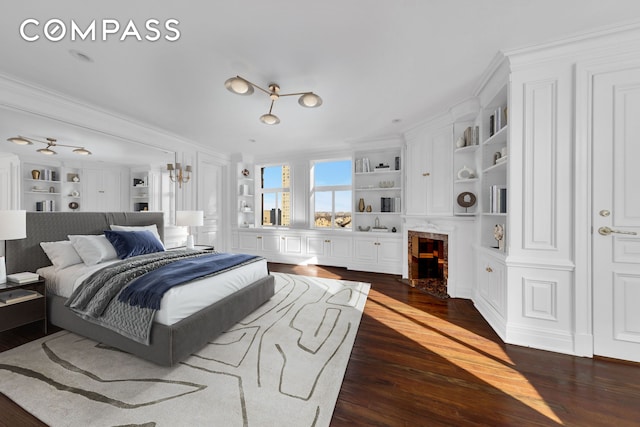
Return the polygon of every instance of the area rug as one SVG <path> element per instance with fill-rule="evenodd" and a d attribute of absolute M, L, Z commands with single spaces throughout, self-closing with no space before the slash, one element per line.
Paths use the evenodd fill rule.
<path fill-rule="evenodd" d="M 370 286 L 365 283 L 273 273 L 276 279 L 276 294 L 272 299 L 203 349 L 172 368 L 161 367 L 69 332 L 62 331 L 0 354 L 0 391 L 38 418 L 51 426 L 284 426 L 329 426 Z"/>

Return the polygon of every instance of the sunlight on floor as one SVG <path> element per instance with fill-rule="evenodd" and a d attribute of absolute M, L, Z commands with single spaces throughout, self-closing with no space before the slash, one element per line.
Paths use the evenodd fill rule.
<path fill-rule="evenodd" d="M 560 424 L 562 422 L 533 386 L 529 382 L 527 378 L 516 370 L 513 362 L 498 344 L 494 342 L 438 317 L 412 307 L 378 292 L 372 290 L 369 295 L 367 303 L 375 304 L 380 308 L 392 313 L 386 313 L 383 319 L 376 318 L 377 321 L 401 334 L 495 388 L 517 400 L 546 417 Z M 442 339 L 438 339 L 438 345 L 431 345 L 427 336 L 436 334 L 447 340 L 447 346 L 442 346 Z M 413 328 L 406 328 L 407 319 L 423 327 Z M 474 342 L 482 345 L 483 351 L 474 346 Z M 492 353 L 486 353 L 488 348 Z"/>

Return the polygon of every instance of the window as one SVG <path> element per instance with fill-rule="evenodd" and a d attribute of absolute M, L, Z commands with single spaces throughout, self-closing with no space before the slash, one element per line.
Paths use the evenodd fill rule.
<path fill-rule="evenodd" d="M 261 167 L 261 190 L 262 216 L 262 226 L 289 226 L 291 219 L 290 169 L 288 165 L 279 165 L 275 166 Z"/>
<path fill-rule="evenodd" d="M 324 228 L 352 229 L 352 160 L 323 161 L 317 161 L 312 164 L 311 173 L 311 203 L 315 228 Z"/>

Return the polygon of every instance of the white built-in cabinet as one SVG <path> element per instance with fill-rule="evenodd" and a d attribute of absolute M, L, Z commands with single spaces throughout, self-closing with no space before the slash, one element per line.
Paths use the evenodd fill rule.
<path fill-rule="evenodd" d="M 402 260 L 402 255 L 403 251 L 402 244 L 402 239 L 392 238 L 387 238 L 373 235 L 365 237 L 361 235 L 356 235 L 353 240 L 353 245 L 354 251 L 351 266 L 352 269 L 378 272 L 390 272 L 399 273 L 398 268 Z"/>
<path fill-rule="evenodd" d="M 83 195 L 83 211 L 96 211 L 96 212 L 128 210 L 128 203 L 123 205 L 122 194 L 122 171 L 118 169 L 100 169 L 84 168 L 82 181 Z M 124 194 L 129 194 L 125 191 Z"/>
<path fill-rule="evenodd" d="M 424 126 L 413 129 L 405 134 L 406 142 L 406 191 L 405 214 L 409 216 L 450 216 L 452 212 L 452 172 L 453 132 L 451 124 L 432 126 Z"/>

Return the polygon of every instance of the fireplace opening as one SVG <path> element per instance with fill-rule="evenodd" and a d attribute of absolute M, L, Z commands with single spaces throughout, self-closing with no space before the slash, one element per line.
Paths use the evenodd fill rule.
<path fill-rule="evenodd" d="M 448 298 L 447 288 L 448 274 L 448 236 L 443 234 L 413 231 L 409 230 L 408 235 L 408 277 L 410 285 L 423 290 L 436 296 L 442 298 Z"/>

